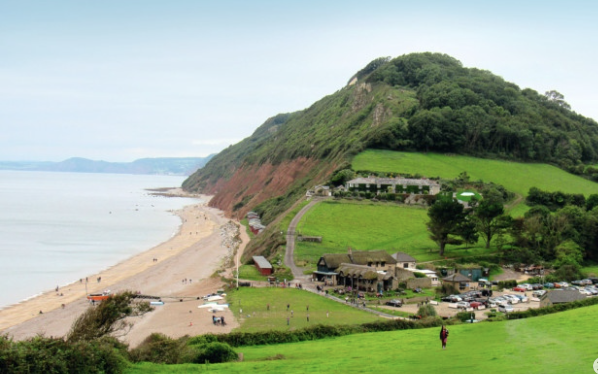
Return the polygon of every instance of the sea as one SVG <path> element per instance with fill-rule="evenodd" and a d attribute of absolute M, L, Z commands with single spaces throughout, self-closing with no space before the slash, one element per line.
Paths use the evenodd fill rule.
<path fill-rule="evenodd" d="M 166 241 L 178 232 L 182 221 L 172 212 L 188 205 L 198 203 L 199 199 L 156 196 L 146 189 L 169 187 L 180 187 L 186 177 L 178 176 L 76 173 L 24 171 L 0 171 L 0 286 L 0 309 L 86 277 Z"/>

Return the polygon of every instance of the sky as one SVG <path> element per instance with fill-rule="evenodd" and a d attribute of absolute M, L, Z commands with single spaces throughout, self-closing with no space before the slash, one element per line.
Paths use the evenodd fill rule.
<path fill-rule="evenodd" d="M 60 161 L 74 156 L 122 163 L 145 157 L 201 157 L 216 153 L 250 135 L 263 122 L 276 114 L 301 110 L 344 87 L 353 74 L 378 57 L 430 51 L 447 54 L 461 61 L 464 66 L 488 70 L 523 88 L 531 88 L 541 93 L 554 89 L 562 93 L 575 112 L 598 120 L 598 75 L 595 67 L 598 60 L 598 3 L 591 1 L 390 1 L 284 1 L 123 0 L 83 1 L 0 1 L 0 161 Z"/>

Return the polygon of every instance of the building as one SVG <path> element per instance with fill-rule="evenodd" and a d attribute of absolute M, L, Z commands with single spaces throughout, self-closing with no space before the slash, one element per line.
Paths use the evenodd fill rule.
<path fill-rule="evenodd" d="M 403 268 L 406 269 L 416 269 L 416 259 L 405 253 L 401 252 L 398 252 L 391 255 L 397 262 L 397 267 Z"/>
<path fill-rule="evenodd" d="M 421 273 L 425 275 L 426 275 L 426 277 L 430 279 L 431 285 L 431 286 L 435 287 L 439 285 L 440 285 L 440 281 L 435 271 L 430 270 L 426 269 L 406 268 L 404 269 L 414 273 L 415 272 Z"/>
<path fill-rule="evenodd" d="M 273 272 L 273 268 L 271 264 L 265 257 L 261 256 L 253 256 L 252 258 L 256 267 L 261 274 L 264 275 L 271 275 Z"/>
<path fill-rule="evenodd" d="M 337 284 L 357 290 L 372 292 L 380 292 L 390 290 L 396 287 L 394 282 L 395 278 L 392 270 L 388 271 L 379 271 L 374 268 L 369 266 L 343 263 L 337 269 Z"/>
<path fill-rule="evenodd" d="M 550 291 L 543 295 L 540 300 L 540 306 L 543 307 L 555 305 L 575 301 L 580 300 L 584 300 L 586 297 L 576 290 L 553 290 L 555 291 Z"/>
<path fill-rule="evenodd" d="M 457 272 L 442 279 L 442 282 L 452 284 L 456 289 L 463 290 L 469 288 L 472 281 L 470 278 L 462 274 Z"/>
<path fill-rule="evenodd" d="M 347 253 L 325 254 L 318 260 L 317 269 L 313 274 L 314 281 L 324 281 L 332 285 L 337 285 L 338 281 L 337 276 L 339 275 L 338 270 L 341 265 L 349 264 L 365 266 L 376 271 L 387 271 L 390 267 L 395 269 L 397 261 L 384 250 L 372 251 L 353 251 L 350 247 Z"/>
<path fill-rule="evenodd" d="M 369 177 L 365 178 L 361 177 L 348 181 L 345 188 L 349 191 L 368 191 L 375 194 L 384 193 L 393 193 L 424 194 L 435 195 L 440 192 L 440 183 L 434 180 L 424 179 L 390 178 L 385 178 Z"/>

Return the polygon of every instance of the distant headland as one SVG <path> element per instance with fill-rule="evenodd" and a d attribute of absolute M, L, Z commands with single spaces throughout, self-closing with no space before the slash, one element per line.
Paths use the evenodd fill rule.
<path fill-rule="evenodd" d="M 201 168 L 215 155 L 212 154 L 206 157 L 168 158 L 145 158 L 136 160 L 132 162 L 112 162 L 92 160 L 83 158 L 70 158 L 60 162 L 38 161 L 0 161 L 0 170 L 37 171 L 70 172 L 95 173 L 128 174 L 181 175 L 189 175 Z"/>

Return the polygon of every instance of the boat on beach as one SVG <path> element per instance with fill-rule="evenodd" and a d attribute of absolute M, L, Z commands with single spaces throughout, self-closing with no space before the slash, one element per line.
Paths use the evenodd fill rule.
<path fill-rule="evenodd" d="M 93 301 L 102 301 L 107 300 L 110 296 L 111 298 L 111 294 L 109 290 L 107 290 L 100 293 L 87 294 L 87 298 L 90 302 Z"/>

